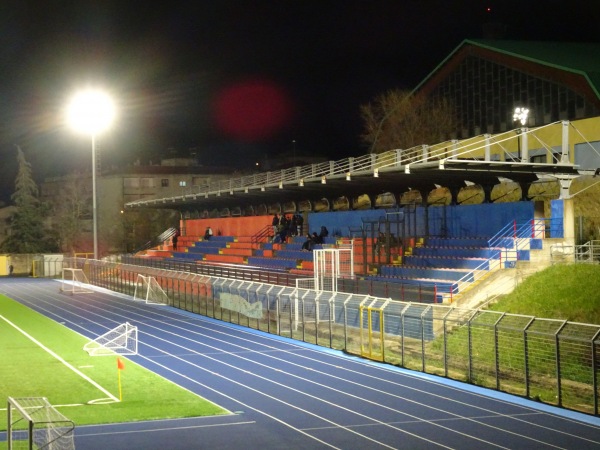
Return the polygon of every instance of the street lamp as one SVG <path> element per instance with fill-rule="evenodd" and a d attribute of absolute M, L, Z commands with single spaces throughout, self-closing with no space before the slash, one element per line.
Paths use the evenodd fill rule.
<path fill-rule="evenodd" d="M 68 106 L 67 113 L 67 120 L 71 127 L 77 131 L 91 136 L 92 148 L 92 180 L 93 220 L 93 235 L 94 259 L 98 259 L 97 205 L 96 172 L 96 135 L 107 129 L 114 120 L 115 112 L 114 104 L 109 96 L 102 91 L 90 89 L 77 93 L 72 99 Z"/>

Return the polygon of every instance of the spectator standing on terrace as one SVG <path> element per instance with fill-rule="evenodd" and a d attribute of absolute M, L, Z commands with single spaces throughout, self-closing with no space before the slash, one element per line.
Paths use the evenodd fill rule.
<path fill-rule="evenodd" d="M 279 231 L 281 231 L 283 229 L 287 229 L 288 223 L 287 217 L 283 214 L 281 214 L 279 226 Z"/>
<path fill-rule="evenodd" d="M 379 252 L 385 245 L 386 237 L 384 233 L 380 231 L 379 232 L 377 238 L 373 246 L 373 249 L 374 253 L 379 253 Z"/>
<path fill-rule="evenodd" d="M 280 221 L 278 214 L 275 214 L 272 220 L 272 224 L 273 238 L 274 239 L 277 234 Z"/>
<path fill-rule="evenodd" d="M 297 212 L 296 217 L 297 235 L 297 236 L 301 236 L 303 231 L 303 218 L 301 214 Z"/>
<path fill-rule="evenodd" d="M 208 228 L 207 226 L 204 236 L 204 240 L 210 240 L 213 235 L 213 232 L 210 226 Z"/>

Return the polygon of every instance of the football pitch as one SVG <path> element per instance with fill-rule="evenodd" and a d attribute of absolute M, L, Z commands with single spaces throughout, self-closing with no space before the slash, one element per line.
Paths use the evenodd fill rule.
<path fill-rule="evenodd" d="M 5 296 L 0 294 L 0 347 L 2 351 L 2 363 L 0 367 L 0 398 L 3 403 L 0 407 L 0 430 L 4 431 L 7 427 L 6 406 L 7 398 L 44 397 L 58 410 L 77 425 L 112 423 L 228 414 L 229 412 L 189 391 L 121 356 L 122 370 L 118 370 L 117 355 L 92 357 L 82 349 L 89 339 Z"/>

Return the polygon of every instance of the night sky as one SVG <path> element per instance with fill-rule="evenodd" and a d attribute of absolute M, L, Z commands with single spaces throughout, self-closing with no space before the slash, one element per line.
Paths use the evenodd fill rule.
<path fill-rule="evenodd" d="M 118 104 L 118 119 L 110 130 L 97 138 L 103 165 L 158 162 L 161 157 L 195 153 L 203 164 L 251 168 L 254 162 L 293 152 L 336 159 L 368 153 L 358 137 L 361 131 L 359 107 L 384 91 L 395 88 L 412 89 L 466 38 L 483 38 L 484 23 L 504 23 L 506 39 L 541 40 L 600 41 L 600 1 L 594 0 L 563 2 L 551 0 L 495 1 L 454 0 L 338 1 L 316 0 L 242 1 L 214 0 L 147 2 L 125 0 L 83 1 L 3 1 L 0 10 L 0 200 L 7 200 L 14 188 L 16 145 L 21 145 L 38 179 L 91 168 L 91 138 L 76 134 L 64 124 L 64 108 L 75 91 L 87 86 L 101 87 L 113 95 Z"/>

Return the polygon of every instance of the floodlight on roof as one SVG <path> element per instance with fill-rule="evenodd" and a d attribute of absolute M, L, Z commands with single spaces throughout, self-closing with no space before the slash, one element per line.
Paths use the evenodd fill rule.
<path fill-rule="evenodd" d="M 513 121 L 518 122 L 520 122 L 521 126 L 527 125 L 527 121 L 529 113 L 529 109 L 524 107 L 516 107 L 514 111 L 513 117 Z"/>

